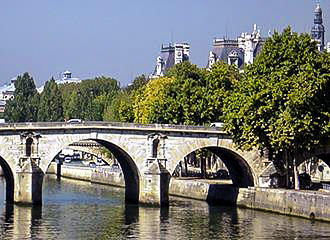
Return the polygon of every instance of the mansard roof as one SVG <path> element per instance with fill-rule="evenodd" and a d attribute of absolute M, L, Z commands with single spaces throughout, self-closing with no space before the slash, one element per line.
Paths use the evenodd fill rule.
<path fill-rule="evenodd" d="M 239 48 L 238 46 L 228 45 L 229 46 L 223 45 L 225 46 L 217 47 L 218 46 L 213 47 L 212 51 L 216 56 L 217 61 L 222 61 L 227 63 L 228 61 L 229 54 L 233 52 L 233 51 L 237 53 L 238 61 L 238 68 L 241 69 L 243 68 L 244 64 L 244 53 L 243 49 Z"/>

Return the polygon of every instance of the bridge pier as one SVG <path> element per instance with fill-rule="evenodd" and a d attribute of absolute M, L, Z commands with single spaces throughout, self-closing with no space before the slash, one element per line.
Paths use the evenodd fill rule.
<path fill-rule="evenodd" d="M 14 197 L 14 202 L 18 204 L 29 205 L 42 205 L 42 186 L 44 175 L 44 173 L 36 166 L 32 160 L 25 159 L 24 167 L 18 168 L 15 175 Z"/>
<path fill-rule="evenodd" d="M 141 180 L 140 197 L 139 202 L 143 204 L 158 206 L 165 206 L 169 204 L 169 191 L 170 175 L 166 169 L 162 165 L 158 160 L 148 160 L 147 168 L 142 175 Z"/>

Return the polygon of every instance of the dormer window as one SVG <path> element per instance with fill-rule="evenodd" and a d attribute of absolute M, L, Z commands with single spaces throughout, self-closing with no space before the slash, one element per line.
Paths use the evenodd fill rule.
<path fill-rule="evenodd" d="M 233 50 L 229 53 L 228 58 L 228 64 L 231 65 L 236 65 L 234 66 L 238 67 L 238 55 L 237 51 Z"/>

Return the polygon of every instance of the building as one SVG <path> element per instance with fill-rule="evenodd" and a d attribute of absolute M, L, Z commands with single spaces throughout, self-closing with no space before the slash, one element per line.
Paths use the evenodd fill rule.
<path fill-rule="evenodd" d="M 79 83 L 82 81 L 78 78 L 74 78 L 73 79 L 72 74 L 71 72 L 67 70 L 68 71 L 63 72 L 62 74 L 62 78 L 57 80 L 56 81 L 57 84 L 72 83 Z"/>
<path fill-rule="evenodd" d="M 82 81 L 78 78 L 74 78 L 73 79 L 72 74 L 71 72 L 67 70 L 68 71 L 66 71 L 62 73 L 61 72 L 61 77 L 58 79 L 54 81 L 58 84 L 73 83 L 79 83 Z M 44 85 L 37 89 L 37 90 L 40 94 L 43 91 L 44 87 Z"/>
<path fill-rule="evenodd" d="M 5 109 L 6 102 L 9 100 L 14 98 L 15 84 L 16 78 L 12 78 L 9 84 L 5 84 L 4 86 L 0 87 L 0 113 L 3 113 Z"/>
<path fill-rule="evenodd" d="M 260 31 L 255 23 L 252 33 L 242 33 L 241 36 L 236 39 L 216 38 L 213 41 L 213 49 L 209 53 L 207 68 L 210 69 L 212 65 L 219 61 L 222 61 L 231 65 L 235 65 L 238 69 L 243 70 L 245 65 L 252 64 L 256 56 L 260 51 L 266 39 L 260 36 Z"/>
<path fill-rule="evenodd" d="M 180 63 L 184 61 L 189 61 L 190 49 L 190 45 L 187 43 L 177 43 L 173 45 L 173 44 L 169 43 L 168 45 L 162 45 L 161 48 L 161 52 L 160 56 L 157 57 L 156 66 L 154 72 L 148 77 L 152 78 L 156 78 L 159 77 L 164 76 L 167 70 L 176 64 Z"/>
<path fill-rule="evenodd" d="M 311 31 L 311 36 L 313 40 L 317 42 L 317 44 L 319 51 L 323 51 L 325 47 L 324 39 L 325 29 L 323 25 L 322 10 L 320 6 L 320 3 L 317 3 L 314 12 L 314 24 Z M 330 47 L 329 42 L 327 45 L 327 48 Z"/>

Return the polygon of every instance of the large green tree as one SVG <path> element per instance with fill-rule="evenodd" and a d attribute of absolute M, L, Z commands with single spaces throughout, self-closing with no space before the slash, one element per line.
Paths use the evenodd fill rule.
<path fill-rule="evenodd" d="M 266 41 L 262 51 L 258 56 L 253 64 L 247 68 L 245 77 L 239 82 L 226 100 L 224 108 L 225 127 L 232 135 L 235 142 L 240 148 L 249 149 L 256 147 L 262 150 L 267 149 L 272 153 L 284 153 L 292 158 L 306 151 L 310 151 L 329 138 L 330 102 L 330 58 L 328 53 L 317 52 L 316 43 L 312 41 L 309 35 L 293 33 L 290 28 L 286 28 L 281 34 L 275 32 L 273 36 Z"/>
<path fill-rule="evenodd" d="M 91 79 L 84 80 L 77 84 L 74 83 L 64 84 L 60 87 L 63 99 L 64 105 L 64 115 L 66 119 L 74 117 L 78 117 L 87 120 L 103 120 L 104 111 L 106 110 L 119 90 L 119 83 L 115 79 L 107 77 L 102 76 Z"/>
<path fill-rule="evenodd" d="M 14 99 L 8 101 L 6 105 L 5 111 L 4 113 L 6 121 L 11 122 L 24 122 L 37 121 L 38 108 L 39 100 L 39 95 L 36 89 L 36 87 L 33 79 L 28 73 L 24 73 L 22 76 L 18 76 L 15 84 Z"/>
<path fill-rule="evenodd" d="M 194 65 L 188 62 L 184 62 L 175 66 L 169 70 L 166 76 L 173 80 L 161 88 L 162 95 L 157 93 L 157 87 L 152 87 L 150 91 L 145 90 L 145 95 L 150 95 L 154 94 L 156 96 L 154 102 L 149 110 L 147 122 L 182 124 L 199 125 L 204 125 L 216 121 L 221 121 L 222 113 L 223 100 L 236 82 L 239 81 L 239 74 L 236 68 L 225 63 L 221 62 L 214 64 L 210 70 L 201 69 Z M 149 84 L 156 80 L 152 80 Z"/>
<path fill-rule="evenodd" d="M 60 91 L 53 77 L 50 80 L 46 82 L 43 91 L 40 96 L 40 100 L 38 114 L 38 121 L 62 121 L 63 119 L 63 105 L 62 96 Z"/>
<path fill-rule="evenodd" d="M 175 79 L 166 88 L 162 99 L 159 100 L 154 107 L 150 118 L 152 122 L 178 124 L 189 124 L 200 125 L 206 121 L 201 115 L 204 104 L 202 100 L 204 94 L 202 90 L 205 85 L 205 80 L 206 70 L 200 69 L 195 65 L 188 62 L 184 62 L 176 65 L 167 72 L 166 77 Z"/>

